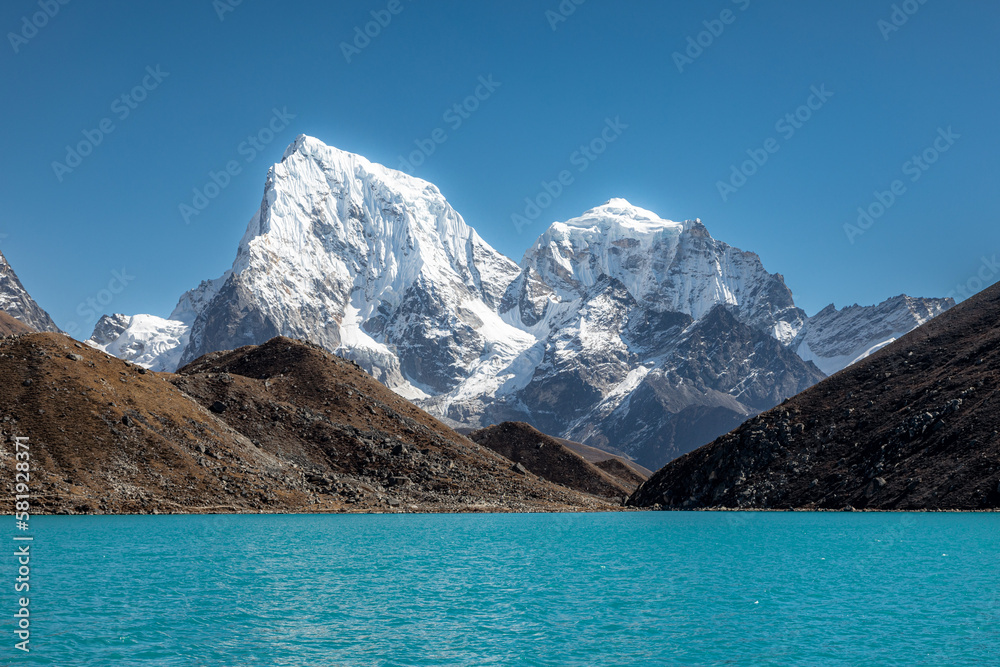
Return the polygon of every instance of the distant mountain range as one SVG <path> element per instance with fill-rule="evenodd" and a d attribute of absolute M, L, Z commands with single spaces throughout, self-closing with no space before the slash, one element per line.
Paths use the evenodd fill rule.
<path fill-rule="evenodd" d="M 797 307 L 780 274 L 767 273 L 758 256 L 713 239 L 700 220 L 673 222 L 616 198 L 569 221 L 552 223 L 517 263 L 497 252 L 462 219 L 434 185 L 300 135 L 268 173 L 262 202 L 240 243 L 232 269 L 184 294 L 170 317 L 107 315 L 98 323 L 88 344 L 153 370 L 172 371 L 206 353 L 260 343 L 279 335 L 308 340 L 355 362 L 382 383 L 451 425 L 476 428 L 506 421 L 526 422 L 545 432 L 622 454 L 653 470 L 884 346 L 953 305 L 953 300 L 896 297 L 873 307 L 828 308 L 811 318 Z"/>
<path fill-rule="evenodd" d="M 882 350 L 712 442 L 666 465 L 629 498 L 632 506 L 686 509 L 715 508 L 774 509 L 985 510 L 1000 506 L 1000 285 L 994 285 Z"/>

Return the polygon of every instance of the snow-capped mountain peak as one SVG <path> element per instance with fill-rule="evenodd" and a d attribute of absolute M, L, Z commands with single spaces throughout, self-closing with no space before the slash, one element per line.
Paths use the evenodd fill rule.
<path fill-rule="evenodd" d="M 552 223 L 516 264 L 490 247 L 430 183 L 300 135 L 268 171 L 260 207 L 249 222 L 229 272 L 184 294 L 169 319 L 141 316 L 104 318 L 91 343 L 142 364 L 176 367 L 209 352 L 262 343 L 279 334 L 309 340 L 354 360 L 387 386 L 451 423 L 477 426 L 509 419 L 528 421 L 546 431 L 628 451 L 652 467 L 703 442 L 817 381 L 823 375 L 811 361 L 828 371 L 910 328 L 948 304 L 899 302 L 863 310 L 825 311 L 811 320 L 796 305 L 781 275 L 767 272 L 758 256 L 714 239 L 701 220 L 672 221 L 622 199 L 612 199 L 569 220 Z"/>
<path fill-rule="evenodd" d="M 732 306 L 756 326 L 766 329 L 784 343 L 789 342 L 801 327 L 805 314 L 794 307 L 792 296 L 780 275 L 767 273 L 756 254 L 739 250 L 712 238 L 700 220 L 670 221 L 621 199 L 613 199 L 572 220 L 553 223 L 527 252 L 521 265 L 524 270 L 531 269 L 564 301 L 579 298 L 605 276 L 619 280 L 639 303 L 657 312 L 682 312 L 698 320 L 720 304 Z"/>
<path fill-rule="evenodd" d="M 417 397 L 455 387 L 494 357 L 515 354 L 511 341 L 527 344 L 531 338 L 502 321 L 495 307 L 518 272 L 517 265 L 490 247 L 447 202 L 435 185 L 301 135 L 268 172 L 263 199 L 239 246 L 231 273 L 192 323 L 190 341 L 181 359 L 184 363 L 212 350 L 234 347 L 278 334 L 307 339 L 354 359 L 384 383 L 408 396 Z"/>
<path fill-rule="evenodd" d="M 683 226 L 683 224 L 664 219 L 653 212 L 633 205 L 625 199 L 619 198 L 613 198 L 601 205 L 584 212 L 581 216 L 556 224 L 571 227 L 589 228 L 594 227 L 606 229 L 630 229 L 641 234 L 668 227 L 673 228 Z"/>

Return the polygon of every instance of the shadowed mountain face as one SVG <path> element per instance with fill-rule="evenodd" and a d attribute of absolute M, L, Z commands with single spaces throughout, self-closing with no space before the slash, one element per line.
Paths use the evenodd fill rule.
<path fill-rule="evenodd" d="M 43 513 L 416 511 L 537 511 L 611 508 L 608 502 L 510 470 L 509 461 L 461 436 L 370 378 L 355 365 L 314 346 L 278 337 L 267 344 L 201 358 L 175 375 L 155 373 L 79 344 L 64 335 L 46 333 L 0 338 L 0 461 L 8 494 L 14 495 L 13 436 L 29 437 L 34 510 Z"/>
<path fill-rule="evenodd" d="M 1 252 L 0 255 L 0 311 L 27 325 L 33 330 L 59 332 L 58 328 L 47 312 L 40 308 L 24 288 L 16 274 Z"/>
<path fill-rule="evenodd" d="M 558 439 L 545 435 L 527 424 L 516 422 L 507 422 L 471 433 L 470 439 L 498 453 L 527 470 L 555 483 L 586 493 L 606 498 L 623 499 L 639 485 L 634 480 L 641 477 L 624 463 L 612 458 L 607 460 L 617 462 L 619 466 L 610 466 L 608 471 L 589 461 L 566 446 Z"/>
<path fill-rule="evenodd" d="M 812 364 L 806 362 L 765 332 L 743 323 L 726 307 L 718 306 L 677 336 L 666 359 L 650 370 L 630 391 L 627 398 L 596 418 L 581 420 L 569 427 L 569 437 L 598 446 L 619 448 L 643 465 L 652 467 L 681 455 L 732 429 L 749 417 L 807 388 L 824 377 Z"/>
<path fill-rule="evenodd" d="M 666 465 L 631 496 L 630 505 L 676 508 L 859 508 L 903 510 L 932 509 L 990 509 L 1000 505 L 1000 287 L 995 285 L 872 355 L 705 446 Z"/>

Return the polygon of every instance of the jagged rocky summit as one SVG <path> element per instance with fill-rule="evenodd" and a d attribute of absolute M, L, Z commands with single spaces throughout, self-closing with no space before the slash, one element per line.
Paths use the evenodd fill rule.
<path fill-rule="evenodd" d="M 37 331 L 61 332 L 47 312 L 42 309 L 31 297 L 2 253 L 0 253 L 0 311 L 10 316 Z"/>

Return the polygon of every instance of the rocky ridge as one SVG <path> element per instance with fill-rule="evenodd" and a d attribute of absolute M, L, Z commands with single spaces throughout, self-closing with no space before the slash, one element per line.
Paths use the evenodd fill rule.
<path fill-rule="evenodd" d="M 0 311 L 16 319 L 37 331 L 49 331 L 56 332 L 60 331 L 50 316 L 31 297 L 2 253 L 0 253 Z"/>

